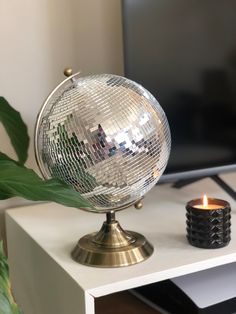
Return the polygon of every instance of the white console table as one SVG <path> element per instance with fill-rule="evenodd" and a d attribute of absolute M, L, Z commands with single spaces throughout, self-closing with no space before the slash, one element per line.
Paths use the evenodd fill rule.
<path fill-rule="evenodd" d="M 143 209 L 138 211 L 132 208 L 117 213 L 117 217 L 124 229 L 137 231 L 144 234 L 154 246 L 154 254 L 145 262 L 124 268 L 106 269 L 88 267 L 78 264 L 71 259 L 70 253 L 79 238 L 88 233 L 98 230 L 105 219 L 105 215 L 89 213 L 72 208 L 67 208 L 56 204 L 48 203 L 34 205 L 8 210 L 6 216 L 10 270 L 13 289 L 16 299 L 26 314 L 95 314 L 95 308 L 94 303 L 96 298 L 120 291 L 198 271 L 236 261 L 236 241 L 235 237 L 236 215 L 236 203 L 218 186 L 210 179 L 204 179 L 178 190 L 172 188 L 168 185 L 161 185 L 156 187 L 145 197 Z M 201 249 L 190 246 L 187 242 L 185 234 L 185 203 L 190 199 L 199 197 L 205 192 L 211 197 L 226 199 L 231 203 L 232 211 L 232 239 L 229 245 L 224 248 L 212 250 Z M 222 176 L 228 183 L 236 185 L 236 173 Z"/>

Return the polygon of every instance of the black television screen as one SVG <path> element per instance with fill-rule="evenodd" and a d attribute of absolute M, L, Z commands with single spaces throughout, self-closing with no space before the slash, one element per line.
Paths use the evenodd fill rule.
<path fill-rule="evenodd" d="M 125 76 L 141 84 L 151 92 L 159 101 L 167 116 L 170 126 L 172 138 L 172 146 L 170 158 L 165 174 L 171 178 L 200 175 L 208 175 L 229 169 L 236 169 L 236 0 L 206 0 L 202 1 L 194 0 L 123 0 L 123 27 Z"/>

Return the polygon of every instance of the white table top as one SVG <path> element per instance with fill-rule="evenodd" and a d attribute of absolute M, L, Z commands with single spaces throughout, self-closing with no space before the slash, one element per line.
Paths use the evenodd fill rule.
<path fill-rule="evenodd" d="M 73 261 L 70 256 L 70 252 L 79 238 L 86 234 L 100 229 L 102 223 L 105 219 L 105 215 L 84 212 L 73 208 L 69 208 L 51 203 L 37 204 L 9 210 L 7 212 L 8 218 L 12 219 L 42 247 L 84 290 L 96 297 L 178 276 L 236 261 L 236 239 L 234 235 L 234 227 L 236 223 L 236 203 L 215 183 L 210 179 L 204 179 L 178 190 L 172 188 L 168 185 L 161 185 L 152 189 L 145 198 L 143 209 L 138 211 L 132 208 L 117 213 L 117 218 L 124 229 L 131 230 L 144 234 L 154 246 L 154 253 L 149 259 L 142 263 L 127 267 L 109 269 L 95 268 L 81 265 Z M 203 193 L 207 193 L 209 197 L 215 197 L 227 200 L 231 203 L 232 211 L 232 239 L 229 245 L 225 248 L 209 250 L 196 248 L 188 244 L 186 239 L 185 222 L 185 203 L 191 199 L 201 197 Z M 222 176 L 226 181 L 231 183 L 236 182 L 236 173 Z"/>

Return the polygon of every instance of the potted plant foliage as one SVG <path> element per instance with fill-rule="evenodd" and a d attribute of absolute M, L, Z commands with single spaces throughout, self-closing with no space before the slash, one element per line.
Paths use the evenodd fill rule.
<path fill-rule="evenodd" d="M 35 201 L 53 201 L 64 205 L 78 208 L 83 207 L 91 207 L 90 203 L 71 187 L 60 181 L 55 179 L 45 180 L 41 179 L 34 171 L 24 166 L 28 156 L 29 138 L 26 125 L 23 121 L 19 112 L 12 108 L 5 98 L 0 97 L 0 121 L 3 125 L 10 139 L 12 145 L 16 153 L 18 160 L 14 160 L 2 152 L 0 150 L 0 200 L 4 200 L 16 196 Z M 3 250 L 3 246 L 1 242 L 0 247 L 0 314 L 18 314 L 22 313 L 15 302 L 12 296 L 10 287 L 8 265 Z"/>

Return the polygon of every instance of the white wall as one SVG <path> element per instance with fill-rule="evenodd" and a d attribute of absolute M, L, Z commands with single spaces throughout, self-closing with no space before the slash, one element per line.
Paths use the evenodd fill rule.
<path fill-rule="evenodd" d="M 31 139 L 31 143 L 27 165 L 32 168 L 37 169 L 34 157 L 33 140 L 34 127 L 37 114 L 44 100 L 49 93 L 64 77 L 62 73 L 65 66 L 71 66 L 76 71 L 81 69 L 83 75 L 91 73 L 112 73 L 123 74 L 122 49 L 121 8 L 120 0 L 9 0 L 0 0 L 0 95 L 5 97 L 21 114 L 28 126 Z M 0 150 L 14 157 L 14 152 L 2 127 L 0 125 Z M 0 203 L 1 214 L 5 208 L 21 204 L 21 199 L 11 199 Z M 3 217 L 0 217 L 0 227 L 4 229 Z"/>

